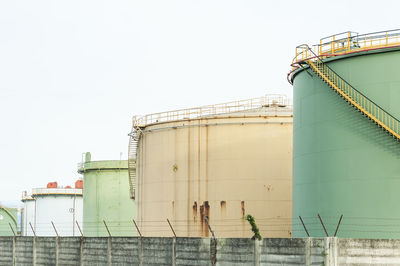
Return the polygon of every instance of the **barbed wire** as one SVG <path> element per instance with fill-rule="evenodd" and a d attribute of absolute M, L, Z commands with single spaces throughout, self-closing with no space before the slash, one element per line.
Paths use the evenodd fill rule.
<path fill-rule="evenodd" d="M 304 225 L 312 235 L 325 236 L 324 226 L 330 236 L 338 229 L 339 235 L 368 235 L 381 234 L 396 235 L 396 238 L 400 238 L 400 218 L 390 217 L 368 217 L 346 216 L 341 223 L 339 228 L 338 220 L 340 216 L 327 216 L 321 215 L 322 223 L 317 216 L 303 216 L 304 227 L 298 217 L 266 217 L 256 218 L 256 223 L 264 237 L 273 236 L 291 237 L 294 234 L 299 236 L 305 234 Z M 80 230 L 82 230 L 83 235 L 96 236 L 94 235 L 108 236 L 108 231 L 113 235 L 124 236 L 122 235 L 133 236 L 138 235 L 139 228 L 143 236 L 161 236 L 172 235 L 172 229 L 179 236 L 207 236 L 211 235 L 209 229 L 205 220 L 200 217 L 195 217 L 192 219 L 169 219 L 171 227 L 166 220 L 152 220 L 152 219 L 136 221 L 138 228 L 137 230 L 133 220 L 87 220 L 84 222 L 78 222 L 80 229 L 77 224 L 66 221 L 61 221 L 53 223 L 59 235 L 73 235 L 80 236 Z M 220 234 L 224 236 L 244 236 L 251 235 L 251 227 L 249 223 L 242 218 L 222 218 L 214 219 L 211 217 L 208 221 L 210 226 L 217 236 Z M 32 225 L 38 236 L 54 236 L 55 232 L 50 222 L 41 221 L 33 224 Z M 25 223 L 22 229 L 23 234 L 28 235 L 32 235 L 32 229 Z M 9 235 L 12 233 L 10 228 L 0 227 L 0 235 Z"/>

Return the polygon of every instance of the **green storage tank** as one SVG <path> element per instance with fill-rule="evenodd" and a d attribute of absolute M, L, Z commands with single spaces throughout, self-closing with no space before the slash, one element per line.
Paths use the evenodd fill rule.
<path fill-rule="evenodd" d="M 400 145 L 397 138 L 389 134 L 338 94 L 312 69 L 311 65 L 303 62 L 302 67 L 295 70 L 290 78 L 293 83 L 294 97 L 294 118 L 293 165 L 293 237 L 305 237 L 306 233 L 298 216 L 303 219 L 311 237 L 321 237 L 326 235 L 317 215 L 320 214 L 330 236 L 334 235 L 339 218 L 343 213 L 343 218 L 337 234 L 338 237 L 364 238 L 400 238 Z M 335 55 L 324 56 L 319 47 L 317 52 L 324 63 L 355 88 L 389 113 L 395 118 L 400 118 L 400 57 L 399 38 L 396 45 L 383 45 L 379 46 L 372 44 L 379 34 L 345 38 L 342 44 L 333 38 L 333 42 L 327 44 Z M 399 36 L 398 32 L 394 33 L 390 32 L 389 36 Z M 380 32 L 381 37 L 384 43 L 385 34 Z M 347 47 L 348 51 L 336 49 Z M 362 45 L 365 38 L 367 46 Z"/>
<path fill-rule="evenodd" d="M 7 208 L 0 205 L 0 236 L 14 236 L 13 229 L 16 234 L 17 234 L 17 220 L 18 210 L 14 208 Z"/>
<path fill-rule="evenodd" d="M 127 160 L 91 161 L 90 153 L 86 153 L 86 158 L 84 163 L 79 164 L 78 168 L 78 172 L 83 174 L 83 182 L 84 186 L 83 195 L 83 232 L 84 236 L 90 236 L 94 237 L 101 236 L 109 236 L 103 221 L 105 221 L 112 236 L 135 236 L 136 233 L 133 221 L 136 215 L 135 201 L 130 198 L 129 187 L 128 164 Z"/>

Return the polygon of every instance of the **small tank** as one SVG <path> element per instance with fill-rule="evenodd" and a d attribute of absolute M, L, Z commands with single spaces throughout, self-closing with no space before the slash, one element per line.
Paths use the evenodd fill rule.
<path fill-rule="evenodd" d="M 34 235 L 39 236 L 82 236 L 79 230 L 79 226 L 82 225 L 82 209 L 83 201 L 82 197 L 83 193 L 82 189 L 60 187 L 56 186 L 58 182 L 51 182 L 44 188 L 36 188 L 32 189 L 32 194 L 28 196 L 25 192 L 22 199 L 24 203 L 24 209 L 22 217 L 22 231 L 23 235 L 28 236 Z"/>
<path fill-rule="evenodd" d="M 0 205 L 0 236 L 14 236 L 14 233 L 17 234 L 17 226 L 18 228 L 17 218 L 18 210 L 15 208 L 8 208 Z"/>
<path fill-rule="evenodd" d="M 128 161 L 124 160 L 91 161 L 91 153 L 86 153 L 85 162 L 78 164 L 78 172 L 83 175 L 84 188 L 83 203 L 83 231 L 85 236 L 109 236 L 104 223 L 105 221 L 112 236 L 133 236 L 137 234 L 133 223 L 136 213 L 135 201 L 130 197 L 129 190 Z M 81 183 L 76 183 L 76 186 L 80 187 Z"/>

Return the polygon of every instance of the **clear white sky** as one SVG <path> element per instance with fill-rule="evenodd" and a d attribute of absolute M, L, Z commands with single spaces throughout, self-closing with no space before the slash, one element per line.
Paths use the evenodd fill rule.
<path fill-rule="evenodd" d="M 135 115 L 262 96 L 268 93 L 292 94 L 292 89 L 285 79 L 296 45 L 304 43 L 315 44 L 321 37 L 349 30 L 362 33 L 399 28 L 399 1 L 235 1 L 231 0 L 223 1 L 166 1 L 71 0 L 67 1 L 18 0 L 14 1 L 0 1 L 0 116 L 1 120 L 0 143 L 0 203 L 17 205 L 22 191 L 44 186 L 50 181 L 57 181 L 62 185 L 72 185 L 77 178 L 76 165 L 81 159 L 82 152 L 90 151 L 94 160 L 119 159 L 121 151 L 126 160 L 131 117 Z"/>

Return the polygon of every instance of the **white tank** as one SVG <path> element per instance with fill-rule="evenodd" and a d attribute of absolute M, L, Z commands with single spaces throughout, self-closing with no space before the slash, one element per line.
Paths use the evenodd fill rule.
<path fill-rule="evenodd" d="M 21 232 L 22 236 L 33 236 L 33 232 L 31 228 L 30 227 L 30 223 L 34 228 L 35 224 L 35 199 L 33 198 L 29 195 L 28 196 L 26 191 L 25 191 L 22 196 L 22 200 L 21 200 L 24 204 L 24 205 L 21 218 Z"/>
<path fill-rule="evenodd" d="M 82 195 L 83 189 L 71 188 L 37 188 L 32 190 L 32 196 L 35 200 L 35 217 L 33 226 L 37 236 L 57 236 L 52 224 L 53 223 L 59 236 L 79 236 L 81 235 L 77 225 L 82 226 L 83 203 L 83 199 Z M 31 228 L 27 228 L 29 232 Z"/>

